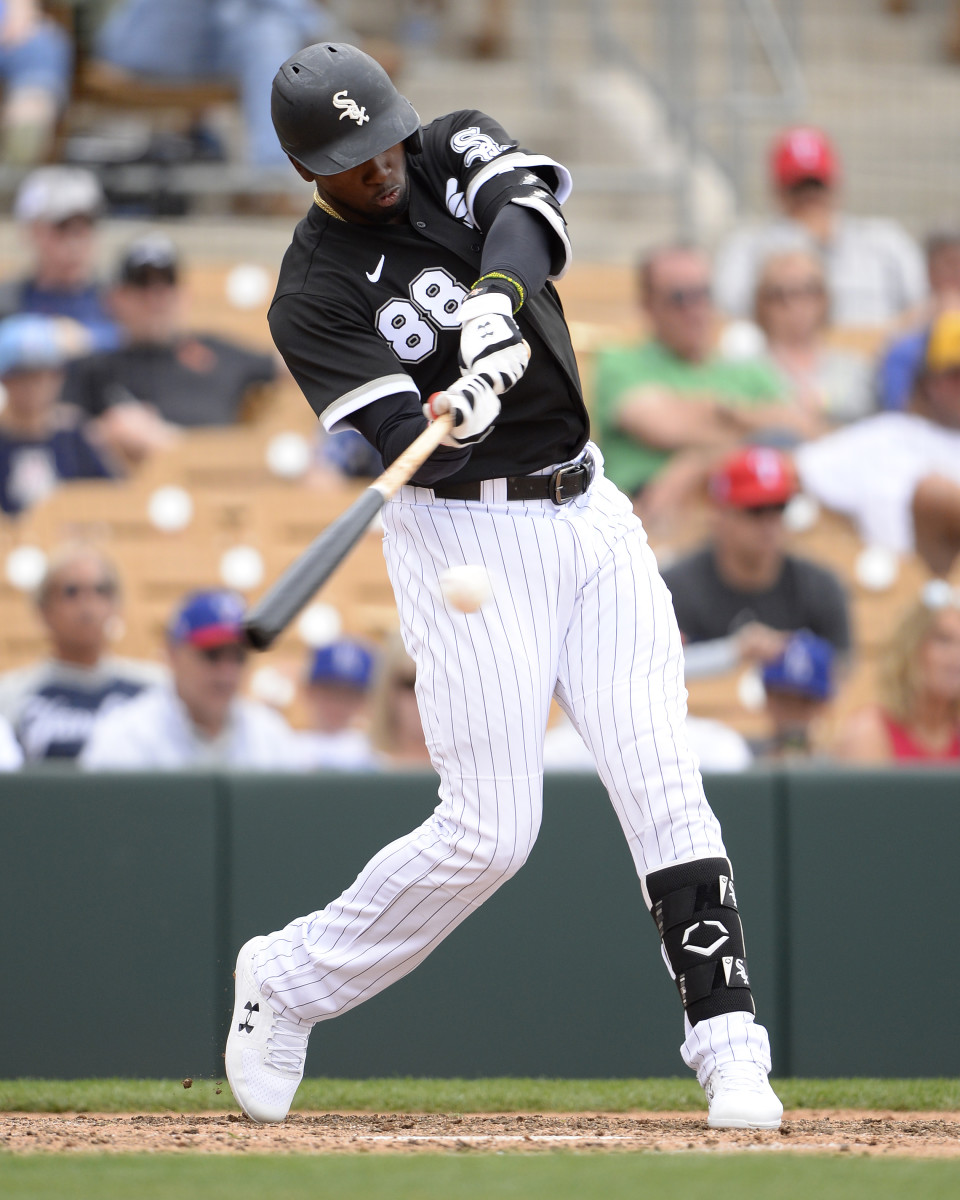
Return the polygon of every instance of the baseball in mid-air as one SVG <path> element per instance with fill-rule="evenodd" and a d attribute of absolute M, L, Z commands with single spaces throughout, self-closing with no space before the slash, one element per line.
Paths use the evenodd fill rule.
<path fill-rule="evenodd" d="M 492 595 L 492 586 L 489 574 L 484 566 L 468 564 L 448 568 L 440 575 L 440 585 L 443 596 L 447 603 L 460 612 L 469 613 L 477 611 Z"/>

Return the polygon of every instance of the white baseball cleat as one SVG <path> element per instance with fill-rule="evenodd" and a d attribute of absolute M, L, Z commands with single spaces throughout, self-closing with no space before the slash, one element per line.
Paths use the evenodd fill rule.
<path fill-rule="evenodd" d="M 717 1128 L 779 1129 L 781 1122 L 783 1107 L 770 1085 L 765 1070 L 760 1064 L 752 1062 L 730 1062 L 716 1067 L 703 1086 L 709 1105 L 708 1127 Z"/>
<path fill-rule="evenodd" d="M 257 936 L 246 943 L 239 952 L 235 975 L 235 1006 L 226 1045 L 225 1062 L 227 1078 L 236 1101 L 247 1116 L 258 1123 L 280 1122 L 285 1119 L 303 1075 L 310 1029 L 277 1014 L 260 991 L 252 972 L 253 955 L 267 939 Z"/>

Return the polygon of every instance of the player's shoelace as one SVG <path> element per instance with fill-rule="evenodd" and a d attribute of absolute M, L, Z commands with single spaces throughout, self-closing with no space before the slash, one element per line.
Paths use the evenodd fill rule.
<path fill-rule="evenodd" d="M 767 1075 L 763 1067 L 754 1062 L 731 1062 L 718 1066 L 709 1081 L 711 1096 L 720 1088 L 761 1092 L 765 1092 L 768 1085 Z"/>
<path fill-rule="evenodd" d="M 309 1030 L 278 1015 L 273 1019 L 264 1057 L 265 1063 L 281 1071 L 297 1074 L 301 1073 L 306 1055 L 309 1036 Z"/>

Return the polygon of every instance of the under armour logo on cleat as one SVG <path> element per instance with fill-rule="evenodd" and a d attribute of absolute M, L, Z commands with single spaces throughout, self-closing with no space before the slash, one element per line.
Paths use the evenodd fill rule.
<path fill-rule="evenodd" d="M 333 99 L 334 106 L 344 110 L 341 114 L 340 119 L 348 118 L 355 121 L 361 127 L 365 122 L 369 122 L 370 118 L 364 108 L 358 106 L 356 102 L 348 97 L 345 89 L 334 94 Z"/>
<path fill-rule="evenodd" d="M 259 1004 L 252 1004 L 248 1001 L 244 1007 L 247 1013 L 246 1019 L 238 1026 L 238 1030 L 249 1033 L 253 1033 L 253 1027 L 249 1022 L 249 1018 L 252 1013 L 259 1012 Z"/>

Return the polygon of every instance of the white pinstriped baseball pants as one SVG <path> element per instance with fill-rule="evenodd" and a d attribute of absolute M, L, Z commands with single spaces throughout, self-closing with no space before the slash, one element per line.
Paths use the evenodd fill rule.
<path fill-rule="evenodd" d="M 542 746 L 552 697 L 557 697 L 590 748 L 626 836 L 641 882 L 647 873 L 680 861 L 725 855 L 718 823 L 704 796 L 697 761 L 686 740 L 681 644 L 670 597 L 630 503 L 603 475 L 601 465 L 588 493 L 561 507 L 549 501 L 506 501 L 503 480 L 485 481 L 481 501 L 437 500 L 429 489 L 406 486 L 384 510 L 384 547 L 407 648 L 417 665 L 417 691 L 427 744 L 440 779 L 438 808 L 420 827 L 381 850 L 340 898 L 273 934 L 254 962 L 257 981 L 273 1006 L 308 1025 L 357 1006 L 414 968 L 433 948 L 523 864 L 539 832 L 542 804 Z M 736 1013 L 690 1027 L 681 1053 L 703 1080 L 718 1060 L 743 1057 L 770 1064 L 766 1033 L 748 1014 Z M 444 604 L 438 578 L 447 566 L 479 563 L 490 572 L 494 595 L 477 612 L 465 615 Z"/>

